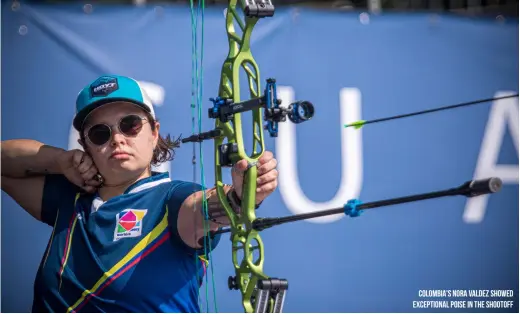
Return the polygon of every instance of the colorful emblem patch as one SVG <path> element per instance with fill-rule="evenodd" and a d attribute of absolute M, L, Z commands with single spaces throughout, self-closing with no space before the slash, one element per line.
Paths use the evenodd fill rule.
<path fill-rule="evenodd" d="M 147 209 L 126 209 L 119 213 L 116 218 L 116 226 L 114 236 L 114 241 L 124 238 L 139 237 L 142 233 L 143 219 L 147 212 Z"/>

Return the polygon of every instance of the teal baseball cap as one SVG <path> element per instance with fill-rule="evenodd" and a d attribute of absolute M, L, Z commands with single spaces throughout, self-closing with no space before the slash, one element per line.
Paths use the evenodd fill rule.
<path fill-rule="evenodd" d="M 85 120 L 93 110 L 101 106 L 111 103 L 121 101 L 132 103 L 140 107 L 155 117 L 152 101 L 138 81 L 129 77 L 116 75 L 102 75 L 81 90 L 76 99 L 76 114 L 73 121 L 73 125 L 78 132 L 82 127 Z"/>

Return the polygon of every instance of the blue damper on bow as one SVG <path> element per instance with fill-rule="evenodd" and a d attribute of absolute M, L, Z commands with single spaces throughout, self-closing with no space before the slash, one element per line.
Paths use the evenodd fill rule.
<path fill-rule="evenodd" d="M 210 98 L 210 102 L 211 100 L 213 103 L 213 108 L 211 109 L 216 118 L 218 116 L 220 107 L 226 105 L 226 99 L 220 98 L 222 97 L 219 97 L 215 98 Z"/>
<path fill-rule="evenodd" d="M 361 212 L 357 207 L 362 204 L 361 203 L 358 199 L 350 199 L 344 206 L 344 211 L 345 215 L 352 217 L 356 217 L 360 216 Z"/>

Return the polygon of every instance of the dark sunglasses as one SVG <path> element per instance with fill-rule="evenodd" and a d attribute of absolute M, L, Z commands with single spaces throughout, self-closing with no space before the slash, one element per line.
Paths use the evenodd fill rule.
<path fill-rule="evenodd" d="M 117 126 L 120 132 L 126 136 L 130 137 L 134 137 L 138 135 L 142 128 L 146 120 L 146 118 L 141 117 L 137 115 L 129 115 L 120 119 L 119 124 L 118 122 Z M 101 146 L 107 143 L 110 139 L 112 135 L 112 126 L 105 124 L 97 124 L 89 128 L 86 135 L 89 141 L 95 145 Z"/>

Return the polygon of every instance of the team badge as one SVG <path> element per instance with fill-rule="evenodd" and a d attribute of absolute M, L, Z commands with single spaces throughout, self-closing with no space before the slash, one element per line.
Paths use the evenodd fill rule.
<path fill-rule="evenodd" d="M 114 236 L 114 241 L 125 238 L 139 237 L 142 233 L 143 219 L 147 212 L 147 209 L 127 209 L 122 211 L 117 215 L 116 220 L 116 224 Z"/>
<path fill-rule="evenodd" d="M 91 84 L 90 89 L 91 97 L 105 97 L 112 93 L 113 92 L 118 90 L 119 88 L 118 82 L 116 78 L 108 76 L 99 77 L 96 81 Z"/>

